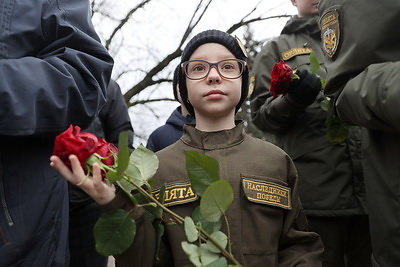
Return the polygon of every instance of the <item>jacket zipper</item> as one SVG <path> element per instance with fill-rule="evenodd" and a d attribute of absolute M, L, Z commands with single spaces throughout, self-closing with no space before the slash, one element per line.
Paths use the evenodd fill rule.
<path fill-rule="evenodd" d="M 13 221 L 10 213 L 8 209 L 7 203 L 5 197 L 5 193 L 3 180 L 2 165 L 0 161 L 0 196 L 1 204 L 3 208 L 5 215 L 7 221 L 9 226 L 13 226 L 14 222 Z"/>

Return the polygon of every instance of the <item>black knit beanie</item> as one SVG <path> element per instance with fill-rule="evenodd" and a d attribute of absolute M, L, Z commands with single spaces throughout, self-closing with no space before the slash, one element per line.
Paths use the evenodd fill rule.
<path fill-rule="evenodd" d="M 173 75 L 173 91 L 174 97 L 176 101 L 180 102 L 178 97 L 178 93 L 176 89 L 177 89 L 178 81 L 178 77 L 180 69 L 180 63 L 175 69 Z"/>
<path fill-rule="evenodd" d="M 206 30 L 198 34 L 191 39 L 183 50 L 181 58 L 181 63 L 188 61 L 190 57 L 197 48 L 202 45 L 208 43 L 216 43 L 220 44 L 224 46 L 238 59 L 243 60 L 247 62 L 247 56 L 243 46 L 239 42 L 236 38 L 222 31 L 216 30 Z M 182 101 L 189 113 L 193 116 L 195 116 L 193 107 L 188 101 L 188 94 L 186 84 L 186 77 L 184 73 L 182 68 L 178 68 L 180 69 L 179 75 L 179 88 Z M 249 84 L 249 71 L 247 66 L 243 71 L 242 78 L 242 82 L 241 97 L 239 102 L 236 107 L 235 112 L 237 112 L 242 104 L 245 100 L 247 96 L 248 92 Z"/>

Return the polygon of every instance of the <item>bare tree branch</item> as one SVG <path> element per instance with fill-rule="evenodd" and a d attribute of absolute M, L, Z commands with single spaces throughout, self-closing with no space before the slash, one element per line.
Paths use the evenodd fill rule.
<path fill-rule="evenodd" d="M 109 47 L 112 41 L 112 40 L 116 34 L 129 20 L 132 15 L 133 14 L 139 9 L 144 7 L 145 5 L 151 1 L 152 0 L 144 0 L 135 7 L 130 10 L 125 17 L 125 18 L 120 21 L 119 25 L 115 28 L 114 29 L 110 36 L 106 41 L 105 46 L 108 51 L 109 49 Z"/>
<path fill-rule="evenodd" d="M 237 30 L 237 29 L 241 27 L 246 26 L 252 23 L 266 20 L 270 19 L 283 18 L 287 17 L 291 17 L 293 15 L 275 15 L 277 16 L 261 17 L 253 18 L 246 21 L 243 17 L 243 19 L 237 23 L 233 24 L 227 31 L 227 33 L 231 33 L 230 34 Z"/>
<path fill-rule="evenodd" d="M 157 83 L 153 79 L 157 73 L 161 72 L 164 68 L 168 66 L 174 59 L 179 57 L 182 53 L 181 47 L 195 27 L 201 20 L 206 11 L 213 0 L 208 0 L 206 5 L 202 9 L 202 4 L 205 0 L 201 0 L 194 11 L 192 16 L 180 42 L 178 46 L 175 51 L 166 56 L 165 58 L 155 65 L 152 69 L 148 71 L 144 78 L 125 93 L 124 96 L 126 102 L 129 107 L 130 103 L 132 97 L 142 91 L 148 87 Z M 196 15 L 200 12 L 200 14 L 196 20 Z"/>
<path fill-rule="evenodd" d="M 154 102 L 165 101 L 176 102 L 176 100 L 171 98 L 152 98 L 154 99 L 139 100 L 131 102 L 128 107 L 131 107 L 137 105 L 146 104 Z"/>
<path fill-rule="evenodd" d="M 182 52 L 180 48 L 177 48 L 175 51 L 168 55 L 161 61 L 157 64 L 150 70 L 148 72 L 145 76 L 140 82 L 135 85 L 124 94 L 124 97 L 127 104 L 128 102 L 128 107 L 130 101 L 133 96 L 139 93 L 146 88 L 152 85 L 156 84 L 156 83 L 153 79 L 157 73 L 161 72 L 165 67 L 169 65 L 172 60 L 180 56 Z"/>

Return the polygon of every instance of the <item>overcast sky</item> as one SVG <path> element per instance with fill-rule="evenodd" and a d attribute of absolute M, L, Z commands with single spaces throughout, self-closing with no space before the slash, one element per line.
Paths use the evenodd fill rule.
<path fill-rule="evenodd" d="M 135 71 L 119 80 L 122 91 L 127 90 L 135 81 L 139 81 L 146 69 L 159 59 L 176 49 L 178 43 L 184 32 L 198 1 L 190 0 L 154 0 L 141 10 L 135 13 L 131 20 L 130 24 L 124 27 L 123 38 L 114 40 L 119 44 L 109 50 L 115 60 L 115 65 L 113 75 L 114 79 L 118 70 L 128 65 L 133 69 L 139 69 L 144 71 Z M 194 35 L 203 30 L 214 28 L 226 31 L 233 23 L 237 22 L 251 11 L 259 3 L 257 11 L 249 17 L 283 15 L 295 15 L 297 10 L 292 5 L 290 0 L 214 0 L 199 24 L 195 29 Z M 130 109 L 132 124 L 135 132 L 143 136 L 143 138 L 135 138 L 134 143 L 136 148 L 141 142 L 145 146 L 148 135 L 157 127 L 163 125 L 172 111 L 179 104 L 172 102 L 163 102 L 145 107 L 141 105 Z M 254 32 L 255 38 L 259 40 L 266 39 L 278 35 L 288 18 L 267 20 L 262 22 L 253 23 L 251 27 Z M 106 4 L 105 8 L 118 18 L 122 19 L 130 8 L 138 4 L 140 0 L 103 0 Z M 143 92 L 135 99 L 146 99 L 152 94 L 173 98 L 171 85 L 167 85 Z M 93 19 L 96 29 L 100 36 L 110 36 L 113 22 L 95 17 Z M 168 77 L 172 76 L 173 65 L 162 73 Z M 239 30 L 233 34 L 241 37 L 243 32 Z M 177 64 L 177 60 L 172 63 Z"/>

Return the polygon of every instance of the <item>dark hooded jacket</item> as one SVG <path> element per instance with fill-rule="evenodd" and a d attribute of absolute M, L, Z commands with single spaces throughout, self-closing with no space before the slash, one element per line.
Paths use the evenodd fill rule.
<path fill-rule="evenodd" d="M 0 266 L 38 267 L 49 266 L 68 266 L 68 198 L 67 181 L 49 165 L 49 158 L 52 154 L 55 136 L 66 129 L 71 124 L 78 125 L 82 128 L 87 128 L 105 102 L 105 91 L 108 84 L 113 64 L 112 59 L 101 43 L 90 20 L 89 1 L 65 0 L 50 1 L 40 0 L 18 1 L 0 0 L 0 186 Z"/>
<path fill-rule="evenodd" d="M 195 120 L 193 116 L 190 115 L 184 116 L 181 113 L 181 107 L 177 107 L 171 114 L 164 125 L 159 127 L 150 134 L 146 147 L 152 151 L 156 152 L 172 144 L 178 140 L 182 136 L 183 132 L 183 126 L 186 124 L 194 124 Z"/>

